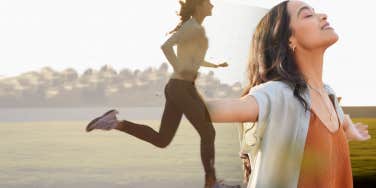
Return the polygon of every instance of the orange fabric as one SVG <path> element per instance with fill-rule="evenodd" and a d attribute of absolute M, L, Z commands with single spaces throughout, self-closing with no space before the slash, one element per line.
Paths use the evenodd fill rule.
<path fill-rule="evenodd" d="M 349 148 L 342 124 L 336 132 L 330 132 L 328 128 L 321 121 L 314 112 L 311 111 L 311 116 L 308 133 L 305 146 L 303 159 L 300 174 L 298 186 L 300 188 L 353 188 L 353 182 L 351 164 L 349 153 Z"/>

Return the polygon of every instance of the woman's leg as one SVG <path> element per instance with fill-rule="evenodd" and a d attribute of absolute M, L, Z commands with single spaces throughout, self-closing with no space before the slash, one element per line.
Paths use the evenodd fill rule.
<path fill-rule="evenodd" d="M 187 115 L 188 119 L 192 119 L 190 121 L 195 128 L 198 132 L 200 136 L 201 140 L 201 154 L 202 162 L 204 165 L 205 170 L 207 178 L 211 178 L 210 177 L 215 179 L 215 166 L 214 168 L 215 160 L 215 135 L 216 133 L 214 128 L 210 120 L 208 120 L 209 118 L 209 113 L 208 113 L 205 105 L 201 101 L 201 105 L 205 108 L 204 110 L 206 111 L 203 115 L 202 119 L 195 119 L 190 116 L 192 115 Z"/>
<path fill-rule="evenodd" d="M 196 107 L 196 109 L 193 108 L 185 110 L 184 113 L 187 118 L 195 128 L 199 134 L 201 139 L 200 144 L 201 159 L 204 167 L 205 173 L 206 184 L 211 185 L 211 186 L 215 183 L 216 179 L 215 168 L 215 137 L 216 133 L 212 123 L 211 122 L 209 114 L 204 103 L 199 97 L 196 103 L 193 103 L 191 107 Z"/>
<path fill-rule="evenodd" d="M 215 181 L 215 169 L 214 165 L 215 159 L 215 148 L 214 144 L 215 138 L 215 130 L 211 121 L 209 113 L 204 102 L 193 84 L 184 84 L 185 89 L 180 89 L 180 101 L 174 101 L 175 104 L 181 109 L 183 113 L 198 132 L 200 136 L 201 140 L 200 145 L 201 155 L 201 159 L 205 170 L 206 178 Z"/>
<path fill-rule="evenodd" d="M 157 132 L 150 127 L 146 125 L 137 124 L 126 120 L 120 121 L 118 125 L 115 129 L 127 133 L 152 144 L 158 147 L 163 148 L 167 147 L 172 140 L 180 123 L 183 114 L 175 105 L 170 98 L 166 92 L 166 101 L 160 127 L 159 132 Z M 166 86 L 166 90 L 169 88 Z"/>

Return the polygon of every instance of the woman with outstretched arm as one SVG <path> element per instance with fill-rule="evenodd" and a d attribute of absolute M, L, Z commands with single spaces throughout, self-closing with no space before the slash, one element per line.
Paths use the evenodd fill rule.
<path fill-rule="evenodd" d="M 318 13 L 305 2 L 292 0 L 282 2 L 274 7 L 261 19 L 254 33 L 251 45 L 249 65 L 249 84 L 242 98 L 235 99 L 207 101 L 207 106 L 212 122 L 254 122 L 251 127 L 252 131 L 245 134 L 244 141 L 249 147 L 249 153 L 252 165 L 252 172 L 249 178 L 248 188 L 259 187 L 263 188 L 284 187 L 316 187 L 349 188 L 353 186 L 352 172 L 349 151 L 348 140 L 355 140 L 362 141 L 370 139 L 367 126 L 360 124 L 353 124 L 349 116 L 345 115 L 339 104 L 335 93 L 331 87 L 323 82 L 322 76 L 323 72 L 324 56 L 326 49 L 332 45 L 338 40 L 338 36 L 330 25 L 326 14 Z"/>

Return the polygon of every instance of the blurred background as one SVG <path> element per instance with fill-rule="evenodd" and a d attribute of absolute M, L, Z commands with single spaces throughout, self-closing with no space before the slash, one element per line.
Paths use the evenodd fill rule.
<path fill-rule="evenodd" d="M 154 129 L 158 129 L 164 103 L 164 87 L 172 71 L 159 47 L 169 36 L 165 34 L 175 27 L 179 20 L 175 12 L 179 10 L 178 0 L 151 1 L 83 0 L 50 1 L 46 0 L 1 0 L 0 5 L 0 132 L 0 187 L 200 187 L 203 181 L 199 150 L 199 136 L 188 122 L 184 120 L 172 144 L 166 150 L 161 150 L 123 134 L 115 132 L 98 132 L 88 135 L 83 131 L 88 121 L 111 107 L 120 110 L 120 118 L 152 124 Z M 329 49 L 325 57 L 324 80 L 331 85 L 342 98 L 341 105 L 355 120 L 368 124 L 372 136 L 376 137 L 376 95 L 374 71 L 373 45 L 376 41 L 372 36 L 376 29 L 371 1 L 339 1 L 309 0 L 316 11 L 328 14 L 328 20 L 340 36 L 340 40 Z M 206 60 L 216 63 L 227 61 L 230 67 L 222 69 L 202 68 L 196 86 L 205 99 L 220 98 L 234 98 L 240 96 L 246 78 L 245 74 L 250 42 L 255 25 L 268 9 L 280 2 L 275 0 L 211 0 L 214 5 L 213 16 L 205 19 L 204 24 L 210 42 Z M 219 177 L 234 183 L 240 183 L 242 179 L 241 163 L 238 157 L 239 146 L 236 124 L 216 124 L 216 160 Z M 376 143 L 373 139 L 366 142 L 350 142 L 351 155 L 355 187 L 374 186 L 376 173 Z"/>

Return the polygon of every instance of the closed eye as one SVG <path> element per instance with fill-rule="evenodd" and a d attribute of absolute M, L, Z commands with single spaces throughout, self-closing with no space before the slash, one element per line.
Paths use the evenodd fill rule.
<path fill-rule="evenodd" d="M 301 13 L 305 12 L 304 13 L 308 15 L 304 16 L 303 17 L 303 18 L 310 17 L 314 15 L 315 14 L 315 10 L 312 8 L 308 6 L 305 6 L 301 7 L 298 11 L 297 16 L 298 18 L 301 14 Z"/>

